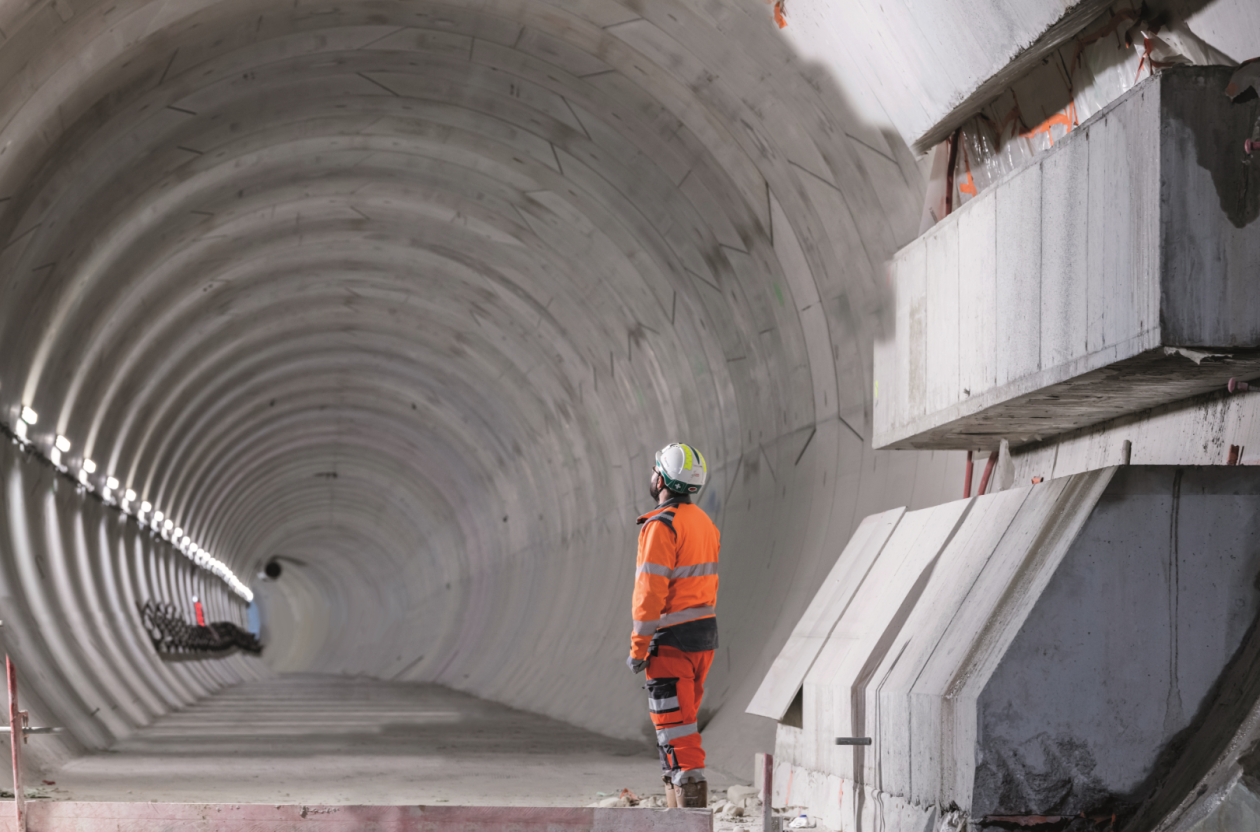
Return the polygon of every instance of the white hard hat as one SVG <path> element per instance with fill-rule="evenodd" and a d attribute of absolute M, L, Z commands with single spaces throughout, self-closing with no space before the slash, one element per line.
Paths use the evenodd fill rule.
<path fill-rule="evenodd" d="M 662 476 L 665 486 L 672 491 L 685 494 L 698 492 L 706 483 L 707 468 L 703 455 L 695 448 L 687 444 L 673 443 L 657 452 L 655 470 Z"/>

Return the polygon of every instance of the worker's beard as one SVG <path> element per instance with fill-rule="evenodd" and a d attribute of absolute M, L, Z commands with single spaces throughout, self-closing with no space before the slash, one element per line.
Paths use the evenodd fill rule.
<path fill-rule="evenodd" d="M 663 483 L 657 474 L 654 473 L 651 478 L 649 488 L 650 494 L 653 500 L 659 500 L 659 497 L 663 489 Z"/>

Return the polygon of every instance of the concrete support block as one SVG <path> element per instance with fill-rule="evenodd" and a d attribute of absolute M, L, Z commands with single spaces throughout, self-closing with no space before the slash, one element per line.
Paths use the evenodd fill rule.
<path fill-rule="evenodd" d="M 875 402 L 876 448 L 994 449 L 1004 437 L 1015 447 L 1223 387 L 1228 378 L 1260 376 L 1260 286 L 1254 279 L 1260 253 L 1260 171 L 1245 163 L 1240 144 L 1260 115 L 1258 100 L 1233 102 L 1223 94 L 1230 72 L 1224 67 L 1180 67 L 1150 79 L 1070 133 L 1053 150 L 961 208 L 897 254 L 891 267 L 897 313 L 894 341 L 876 353 L 875 377 L 883 392 Z"/>
<path fill-rule="evenodd" d="M 1260 686 L 1248 670 L 1259 647 L 1260 597 L 1252 586 L 1260 564 L 1260 479 L 1244 468 L 1126 467 L 1101 470 L 904 514 L 843 609 L 800 688 L 800 727 L 780 722 L 775 749 L 775 806 L 802 807 L 835 829 L 869 829 L 875 813 L 886 830 L 922 830 L 930 815 L 941 823 L 954 804 L 975 823 L 988 816 L 1116 814 L 1123 820 L 1178 804 L 1217 762 L 1242 724 Z M 870 736 L 871 746 L 837 746 L 838 736 Z"/>

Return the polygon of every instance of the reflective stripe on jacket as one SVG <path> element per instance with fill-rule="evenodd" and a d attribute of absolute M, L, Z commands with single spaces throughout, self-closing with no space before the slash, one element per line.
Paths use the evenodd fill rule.
<path fill-rule="evenodd" d="M 633 620 L 631 654 L 640 659 L 648 657 L 651 637 L 660 629 L 714 615 L 719 582 L 718 571 L 720 536 L 716 527 L 702 509 L 692 504 L 670 500 L 638 519 L 640 529 L 632 612 Z"/>

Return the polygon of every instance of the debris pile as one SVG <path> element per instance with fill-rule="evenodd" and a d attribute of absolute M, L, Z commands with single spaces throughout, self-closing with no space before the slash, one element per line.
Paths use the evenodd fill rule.
<path fill-rule="evenodd" d="M 752 786 L 734 785 L 727 790 L 725 798 L 717 800 L 710 808 L 714 816 L 714 829 L 718 832 L 739 832 L 743 830 L 761 829 L 763 808 L 759 790 Z"/>

